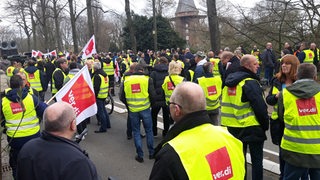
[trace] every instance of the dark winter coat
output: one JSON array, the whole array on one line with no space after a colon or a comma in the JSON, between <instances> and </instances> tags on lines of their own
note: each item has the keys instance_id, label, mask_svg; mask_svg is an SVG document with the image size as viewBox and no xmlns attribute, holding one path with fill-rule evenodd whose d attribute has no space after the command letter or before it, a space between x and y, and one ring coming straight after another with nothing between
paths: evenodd
<instances>
[{"instance_id":1,"label":"dark winter coat","mask_svg":"<svg viewBox=\"0 0 320 180\"><path fill-rule=\"evenodd\" d=\"M259 79L256 74L249 70L243 67L242 67L236 72L228 75L227 80L226 78L225 85L228 87L234 87L240 83L244 79L249 78L253 78L253 80L247 80L242 88L242 93L241 102L249 102L252 108L257 120L260 125L241 128L237 127L228 127L229 132L237 138L243 142L257 142L266 140L266 136L265 132L269 127L269 118L266 104L264 98L263 93L264 93L259 82Z\"/></svg>"},{"instance_id":2,"label":"dark winter coat","mask_svg":"<svg viewBox=\"0 0 320 180\"><path fill-rule=\"evenodd\" d=\"M168 76L168 65L166 64L159 64L154 66L154 70L151 74L150 77L153 81L153 83L155 90L156 94L155 99L154 106L165 106L166 104L165 100L165 96L164 92L162 88L162 85L166 76Z\"/></svg>"}]
</instances>

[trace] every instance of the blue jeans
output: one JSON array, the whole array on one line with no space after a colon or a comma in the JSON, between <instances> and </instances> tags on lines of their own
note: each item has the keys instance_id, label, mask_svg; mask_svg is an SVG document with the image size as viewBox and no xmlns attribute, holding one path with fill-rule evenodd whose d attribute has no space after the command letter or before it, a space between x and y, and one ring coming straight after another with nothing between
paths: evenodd
<instances>
[{"instance_id":1,"label":"blue jeans","mask_svg":"<svg viewBox=\"0 0 320 180\"><path fill-rule=\"evenodd\" d=\"M129 117L131 121L132 133L133 131L134 142L136 147L136 151L139 157L143 157L142 142L140 134L140 119L142 119L142 120L146 135L147 145L149 153L149 155L153 155L154 153L153 142L153 138L152 123L151 112L149 108L148 109L138 112L133 112L129 111Z\"/></svg>"},{"instance_id":2,"label":"blue jeans","mask_svg":"<svg viewBox=\"0 0 320 180\"><path fill-rule=\"evenodd\" d=\"M284 172L284 176L283 180L297 180L301 178L303 180L304 180L308 179L307 175L309 174L310 178L310 180L319 180L320 178L320 168L309 168L299 167L292 165L287 162L285 162Z\"/></svg>"},{"instance_id":3,"label":"blue jeans","mask_svg":"<svg viewBox=\"0 0 320 180\"><path fill-rule=\"evenodd\" d=\"M249 146L250 153L252 165L252 180L259 180L263 179L263 149L264 141L260 141L262 142L243 142L243 145L244 157L246 157L247 150L247 146Z\"/></svg>"},{"instance_id":4,"label":"blue jeans","mask_svg":"<svg viewBox=\"0 0 320 180\"><path fill-rule=\"evenodd\" d=\"M105 100L100 99L96 99L97 109L98 109L97 112L96 116L97 116L98 121L102 122L101 123L100 129L98 130L102 131L106 131L108 127L109 128L111 127L110 122L109 116L106 110L105 104Z\"/></svg>"},{"instance_id":5,"label":"blue jeans","mask_svg":"<svg viewBox=\"0 0 320 180\"><path fill-rule=\"evenodd\" d=\"M264 78L268 80L268 85L269 85L273 76L273 74L274 68L272 67L265 67L265 71Z\"/></svg>"}]
</instances>

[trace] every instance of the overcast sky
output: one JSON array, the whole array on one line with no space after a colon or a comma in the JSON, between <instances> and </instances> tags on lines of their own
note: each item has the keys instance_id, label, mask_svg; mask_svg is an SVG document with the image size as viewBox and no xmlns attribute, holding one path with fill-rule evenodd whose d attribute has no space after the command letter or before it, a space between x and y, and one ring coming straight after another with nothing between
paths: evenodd
<instances>
[{"instance_id":1,"label":"overcast sky","mask_svg":"<svg viewBox=\"0 0 320 180\"><path fill-rule=\"evenodd\" d=\"M126 0L100 0L101 3L104 9L108 10L110 9L114 10L120 14L124 13L125 1ZM147 0L130 0L130 7L134 12L138 14L143 15L145 14L144 10L146 9L147 4ZM253 7L254 5L257 1L255 0L230 0L228 1L235 5L240 5L243 7ZM6 16L8 16L4 13L8 12L4 9L4 7L6 3L0 3L0 18L3 22L0 22L1 25L10 25L10 23L6 20ZM200 3L200 0L194 0L196 7L200 9L204 9L206 12L206 7L201 7ZM177 6L179 0L175 0L176 2L176 6ZM82 0L84 3L85 5L85 0ZM174 9L173 14L175 10L176 9Z\"/></svg>"}]
</instances>

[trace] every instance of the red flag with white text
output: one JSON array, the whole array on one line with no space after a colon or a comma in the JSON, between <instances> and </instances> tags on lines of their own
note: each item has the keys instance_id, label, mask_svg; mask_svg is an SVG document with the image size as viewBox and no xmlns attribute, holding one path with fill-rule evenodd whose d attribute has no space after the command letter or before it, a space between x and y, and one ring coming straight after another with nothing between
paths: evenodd
<instances>
[{"instance_id":1,"label":"red flag with white text","mask_svg":"<svg viewBox=\"0 0 320 180\"><path fill-rule=\"evenodd\" d=\"M32 57L37 57L38 51L32 50Z\"/></svg>"},{"instance_id":2,"label":"red flag with white text","mask_svg":"<svg viewBox=\"0 0 320 180\"><path fill-rule=\"evenodd\" d=\"M88 117L90 117L96 114L97 113L97 109L95 96L93 87L89 72L87 66L84 66L75 76L56 93L56 97L57 101L64 101L72 105L73 108L76 114L76 119L77 125Z\"/></svg>"},{"instance_id":3,"label":"red flag with white text","mask_svg":"<svg viewBox=\"0 0 320 180\"><path fill-rule=\"evenodd\" d=\"M119 65L117 61L115 61L115 69L114 72L115 70L114 76L115 78L115 82L118 82L120 79L121 78L120 75Z\"/></svg>"},{"instance_id":4,"label":"red flag with white text","mask_svg":"<svg viewBox=\"0 0 320 180\"><path fill-rule=\"evenodd\" d=\"M57 57L57 53L56 50L54 50L48 53L52 56L53 56Z\"/></svg>"},{"instance_id":5,"label":"red flag with white text","mask_svg":"<svg viewBox=\"0 0 320 180\"><path fill-rule=\"evenodd\" d=\"M96 50L95 43L95 39L94 34L87 43L82 50L83 53L82 58L83 59L85 59L92 56L92 55L97 53Z\"/></svg>"}]
</instances>

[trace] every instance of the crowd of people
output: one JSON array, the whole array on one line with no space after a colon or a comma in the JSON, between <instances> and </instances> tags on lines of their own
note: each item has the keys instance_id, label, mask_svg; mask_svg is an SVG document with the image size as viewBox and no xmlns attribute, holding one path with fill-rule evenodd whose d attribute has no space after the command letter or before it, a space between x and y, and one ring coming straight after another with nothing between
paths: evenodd
<instances>
[{"instance_id":1,"label":"crowd of people","mask_svg":"<svg viewBox=\"0 0 320 180\"><path fill-rule=\"evenodd\" d=\"M252 179L263 180L263 149L269 124L273 144L279 146L280 179L320 179L320 156L319 152L320 136L319 130L320 124L317 107L320 103L320 86L316 81L318 64L320 53L315 43L301 43L297 51L293 51L289 44L285 43L284 48L281 52L281 57L277 59L272 47L272 43L268 42L262 53L255 45L248 55L241 46L232 52L228 47L219 52L209 51L198 51L194 54L188 49L169 49L156 52L151 50L135 53L130 50L126 52L96 54L86 60L72 53L67 58L60 52L57 57L43 57L31 58L26 61L12 60L9 67L0 69L1 82L5 81L9 83L1 83L1 107L3 123L10 148L10 165L13 171L13 178L20 179L27 177L34 179L44 177L50 173L55 178L60 171L65 173L59 176L72 180L79 176L89 179L99 179L93 164L85 155L77 144L72 141L75 134L81 134L90 121L90 117L76 125L74 112L67 103L57 102L49 106L45 102L45 93L50 89L53 97L84 65L88 67L94 89L98 111L96 115L100 128L93 133L106 133L111 126L110 119L105 107L105 100L109 95L114 96L118 95L128 110L126 133L128 140L133 139L136 150L135 160L140 163L144 162L140 125L142 122L145 132L149 159L156 159L149 179L218 179L222 177L241 179L246 179L246 156L248 147L252 163ZM88 168L76 166L82 173L70 178L75 171L66 172L66 166L52 167L52 163L64 156L70 158L58 160L72 165L79 160ZM163 119L162 142L154 146L154 138L159 135L157 124L159 111L162 110ZM51 163L38 154L51 153L54 149L58 152ZM270 91L265 99L263 86L265 82ZM51 172L40 172L44 166L55 170ZM274 107L270 118L267 104ZM40 122L44 120L44 130L40 133ZM119 95L115 91L115 84L120 86ZM42 161L41 165L34 166L36 161ZM263 70L264 78L260 77ZM67 149L62 153L61 148Z\"/></svg>"}]
</instances>

